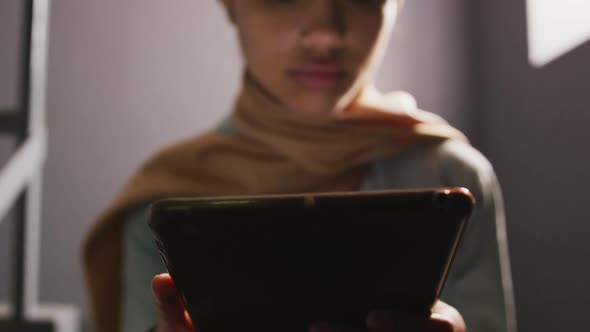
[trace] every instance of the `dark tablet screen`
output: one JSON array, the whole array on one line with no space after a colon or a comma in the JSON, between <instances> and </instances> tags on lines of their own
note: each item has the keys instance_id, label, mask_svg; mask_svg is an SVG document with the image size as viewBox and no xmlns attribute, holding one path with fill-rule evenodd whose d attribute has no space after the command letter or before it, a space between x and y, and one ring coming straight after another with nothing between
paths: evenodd
<instances>
[{"instance_id":1,"label":"dark tablet screen","mask_svg":"<svg viewBox=\"0 0 590 332\"><path fill-rule=\"evenodd\" d=\"M471 196L464 190L433 190L417 192L385 192L356 194L217 199L166 200L153 207L150 223L170 272L183 296L191 317L205 326L212 320L228 321L227 317L295 317L309 319L347 319L376 309L388 309L426 312L438 297L444 278L472 204Z\"/></svg>"}]
</instances>

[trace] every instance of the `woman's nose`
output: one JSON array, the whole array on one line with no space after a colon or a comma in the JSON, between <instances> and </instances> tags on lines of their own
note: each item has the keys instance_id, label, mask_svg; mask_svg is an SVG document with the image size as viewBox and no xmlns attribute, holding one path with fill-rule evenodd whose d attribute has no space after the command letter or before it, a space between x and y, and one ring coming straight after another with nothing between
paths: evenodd
<instances>
[{"instance_id":1,"label":"woman's nose","mask_svg":"<svg viewBox=\"0 0 590 332\"><path fill-rule=\"evenodd\" d=\"M342 47L344 39L345 29L345 20L341 0L313 0L308 10L310 11L308 18L303 24L302 31L303 43L305 47L320 50L329 50Z\"/></svg>"}]
</instances>

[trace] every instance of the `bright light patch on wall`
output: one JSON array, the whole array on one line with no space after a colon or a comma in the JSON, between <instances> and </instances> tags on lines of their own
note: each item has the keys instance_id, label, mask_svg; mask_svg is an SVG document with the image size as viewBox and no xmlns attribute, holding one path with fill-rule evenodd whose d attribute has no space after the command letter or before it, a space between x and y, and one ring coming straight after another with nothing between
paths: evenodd
<instances>
[{"instance_id":1,"label":"bright light patch on wall","mask_svg":"<svg viewBox=\"0 0 590 332\"><path fill-rule=\"evenodd\" d=\"M572 50L590 39L590 0L527 0L528 32L529 56L530 62L534 65L540 67L549 63Z\"/></svg>"}]
</instances>

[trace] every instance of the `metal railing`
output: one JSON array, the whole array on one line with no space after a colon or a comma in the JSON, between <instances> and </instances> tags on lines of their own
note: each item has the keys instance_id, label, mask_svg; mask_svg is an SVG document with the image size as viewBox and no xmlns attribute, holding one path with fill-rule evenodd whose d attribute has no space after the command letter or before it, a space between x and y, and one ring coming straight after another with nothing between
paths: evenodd
<instances>
[{"instance_id":1,"label":"metal railing","mask_svg":"<svg viewBox=\"0 0 590 332\"><path fill-rule=\"evenodd\" d=\"M15 136L18 145L17 150L0 170L0 220L4 219L11 208L16 207L16 222L13 239L14 243L12 286L12 296L11 315L0 322L0 330L23 331L54 331L52 322L30 321L38 307L39 279L41 184L43 165L46 157L47 135L45 120L45 97L47 49L49 14L49 0L23 0L22 36L19 56L21 60L19 71L20 78L18 104L15 110L0 114L0 133Z\"/></svg>"}]
</instances>

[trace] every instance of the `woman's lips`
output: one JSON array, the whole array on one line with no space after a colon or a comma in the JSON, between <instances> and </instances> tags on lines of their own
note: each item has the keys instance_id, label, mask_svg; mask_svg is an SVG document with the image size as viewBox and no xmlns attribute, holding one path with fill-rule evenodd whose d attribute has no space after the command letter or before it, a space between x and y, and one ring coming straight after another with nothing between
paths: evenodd
<instances>
[{"instance_id":1,"label":"woman's lips","mask_svg":"<svg viewBox=\"0 0 590 332\"><path fill-rule=\"evenodd\" d=\"M345 71L339 69L332 66L310 66L308 67L294 69L289 71L289 76L293 78L298 83L309 88L334 88L340 85L343 80L345 79L346 75Z\"/></svg>"}]
</instances>

